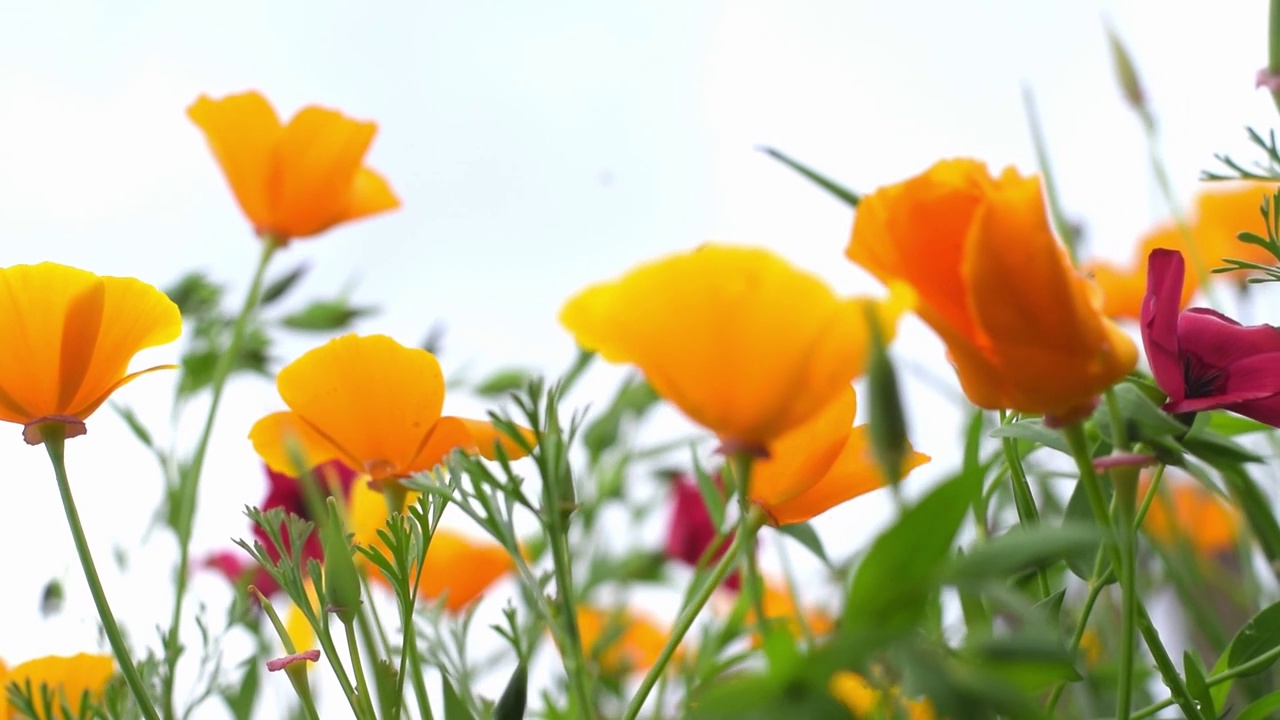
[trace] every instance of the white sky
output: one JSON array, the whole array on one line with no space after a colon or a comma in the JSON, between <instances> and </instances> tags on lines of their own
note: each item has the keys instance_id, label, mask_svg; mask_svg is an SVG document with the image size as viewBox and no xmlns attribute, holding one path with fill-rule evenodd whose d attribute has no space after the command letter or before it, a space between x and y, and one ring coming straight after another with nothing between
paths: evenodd
<instances>
[{"instance_id":1,"label":"white sky","mask_svg":"<svg viewBox=\"0 0 1280 720\"><path fill-rule=\"evenodd\" d=\"M1034 88L1067 211L1086 223L1092 251L1118 258L1164 209L1147 169L1145 141L1114 86L1102 23L1109 17L1131 48L1161 122L1167 160L1179 194L1187 200L1215 151L1243 151L1244 126L1273 127L1276 109L1252 80L1266 58L1265 4L1165 2L843 2L459 3L221 2L200 13L185 3L80 1L55 3L8 2L0 15L0 265L51 260L167 285L188 269L204 268L242 294L258 250L199 133L183 113L195 96L260 88L286 117L303 104L322 103L381 125L368 162L387 176L405 205L396 213L345 227L281 253L276 270L304 262L313 268L302 293L316 296L356 281L355 301L384 308L358 328L416 344L437 317L448 324L443 365L480 371L517 363L557 373L573 358L572 342L554 320L563 299L587 283L616 275L638 261L714 239L768 246L847 291L880 292L873 281L842 258L852 218L848 210L753 148L771 144L862 191L918 173L939 157L964 155L1035 169L1019 91L1024 83ZM0 656L11 661L93 647L91 614L44 452L24 445L13 427L0 430L0 463L11 492L0 506L0 538L10 545L0 561ZM144 640L168 603L166 575L175 551L161 532L138 553L140 536L158 499L159 477L122 425L105 409L70 446L72 481L101 565L109 566L112 542L131 548L133 570L106 578L118 612ZM239 508L261 497L263 478L245 435L252 420L281 406L271 384L248 380L231 385L206 472L197 535L199 555L247 532ZM937 393L909 378L914 443L937 460L918 475L924 481L951 470L959 453L958 413ZM839 556L859 546L884 519L885 503L869 498L848 504L818 521ZM116 394L163 428L171 380L156 374ZM935 338L912 321L895 351L929 366L955 387ZM66 575L72 610L48 622L34 612L45 579ZM579 400L601 398L619 376L596 367ZM656 436L675 435L683 422L671 412L649 429ZM287 360L316 342L302 336L279 348ZM195 585L215 606L226 599L207 577ZM447 409L475 412L480 406L461 397ZM176 356L177 345L146 356L159 362Z\"/></svg>"}]
</instances>

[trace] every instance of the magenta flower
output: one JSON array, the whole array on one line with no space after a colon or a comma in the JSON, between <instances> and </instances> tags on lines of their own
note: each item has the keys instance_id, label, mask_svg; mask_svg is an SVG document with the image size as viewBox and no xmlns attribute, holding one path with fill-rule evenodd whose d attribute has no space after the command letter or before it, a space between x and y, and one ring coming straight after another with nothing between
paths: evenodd
<instances>
[{"instance_id":1,"label":"magenta flower","mask_svg":"<svg viewBox=\"0 0 1280 720\"><path fill-rule=\"evenodd\" d=\"M686 474L676 474L672 479L674 502L665 551L667 557L695 567L716 539L717 531L698 487ZM709 566L722 558L731 541L726 537L706 561ZM724 582L726 588L736 591L740 589L741 578L735 570ZM714 477L718 485L722 482L718 474Z\"/></svg>"},{"instance_id":2,"label":"magenta flower","mask_svg":"<svg viewBox=\"0 0 1280 720\"><path fill-rule=\"evenodd\" d=\"M1194 413L1214 409L1225 409L1273 426L1280 426L1280 329L1269 325L1243 326L1231 318L1208 308L1191 308L1178 312L1184 277L1184 259L1179 251L1156 249L1149 254L1147 289L1141 313L1141 330L1146 354L1156 383L1169 397L1163 409L1174 414Z\"/></svg>"}]
</instances>

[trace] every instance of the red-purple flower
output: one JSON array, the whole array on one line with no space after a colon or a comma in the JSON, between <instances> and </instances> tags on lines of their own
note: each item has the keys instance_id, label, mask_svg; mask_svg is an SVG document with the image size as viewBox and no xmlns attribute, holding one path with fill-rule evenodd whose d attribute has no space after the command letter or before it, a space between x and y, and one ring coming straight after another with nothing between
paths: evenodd
<instances>
[{"instance_id":1,"label":"red-purple flower","mask_svg":"<svg viewBox=\"0 0 1280 720\"><path fill-rule=\"evenodd\" d=\"M687 475L677 474L671 479L674 498L673 509L667 536L665 554L670 558L697 567L700 560L708 567L723 557L730 543L730 539L726 537L709 557L704 558L718 534L699 488ZM741 580L736 570L724 582L725 587L735 591L739 589ZM714 477L718 486L721 482L718 474Z\"/></svg>"},{"instance_id":2,"label":"red-purple flower","mask_svg":"<svg viewBox=\"0 0 1280 720\"><path fill-rule=\"evenodd\" d=\"M1229 410L1272 426L1280 426L1280 329L1269 325L1243 326L1229 317L1208 308L1191 308L1178 312L1184 276L1184 259L1179 251L1156 248L1148 257L1147 289L1141 315L1141 330L1146 354L1156 383L1169 397L1163 409L1174 414L1194 413L1219 408Z\"/></svg>"}]
</instances>

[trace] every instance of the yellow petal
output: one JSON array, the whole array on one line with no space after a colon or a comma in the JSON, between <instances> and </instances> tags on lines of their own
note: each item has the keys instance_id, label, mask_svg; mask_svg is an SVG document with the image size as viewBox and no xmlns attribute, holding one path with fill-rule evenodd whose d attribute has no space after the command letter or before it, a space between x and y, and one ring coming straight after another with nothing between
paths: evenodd
<instances>
[{"instance_id":1,"label":"yellow petal","mask_svg":"<svg viewBox=\"0 0 1280 720\"><path fill-rule=\"evenodd\" d=\"M23 663L13 668L7 680L24 686L28 681L37 695L44 684L57 693L61 700L66 702L74 717L78 717L82 707L82 698L86 691L93 702L100 702L107 684L114 674L114 661L111 656L80 653L73 656L47 656Z\"/></svg>"},{"instance_id":2,"label":"yellow petal","mask_svg":"<svg viewBox=\"0 0 1280 720\"><path fill-rule=\"evenodd\" d=\"M656 662L667 640L668 632L643 614L622 610L608 612L585 606L579 606L577 617L582 647L588 656L596 660L603 672L609 675L644 672Z\"/></svg>"},{"instance_id":3,"label":"yellow petal","mask_svg":"<svg viewBox=\"0 0 1280 720\"><path fill-rule=\"evenodd\" d=\"M291 409L334 446L342 449L357 469L362 469L378 480L402 476L413 471L411 463L440 418L445 392L443 376L435 356L424 350L405 347L384 335L360 336L352 334L337 338L308 352L281 370L276 381L282 398Z\"/></svg>"},{"instance_id":4,"label":"yellow petal","mask_svg":"<svg viewBox=\"0 0 1280 720\"><path fill-rule=\"evenodd\" d=\"M771 445L769 457L756 460L751 469L749 492L751 501L762 507L773 516L778 508L811 488L823 478L840 455L849 437L857 407L856 395L851 385L847 387L816 416L782 436Z\"/></svg>"},{"instance_id":5,"label":"yellow petal","mask_svg":"<svg viewBox=\"0 0 1280 720\"><path fill-rule=\"evenodd\" d=\"M839 455L818 482L794 497L766 508L774 524L779 526L806 521L844 502L887 485L883 471L872 452L869 425L864 424L851 429ZM904 476L929 461L930 457L908 447L902 467Z\"/></svg>"},{"instance_id":6,"label":"yellow petal","mask_svg":"<svg viewBox=\"0 0 1280 720\"><path fill-rule=\"evenodd\" d=\"M418 472L431 469L444 461L453 450L460 450L469 454L478 454L488 459L496 459L498 446L502 448L508 459L519 459L527 454L523 447L496 428L488 421L445 416L437 422L433 431L413 460L406 467L408 472ZM535 438L533 432L525 428L519 428L528 444L533 445Z\"/></svg>"},{"instance_id":7,"label":"yellow petal","mask_svg":"<svg viewBox=\"0 0 1280 720\"><path fill-rule=\"evenodd\" d=\"M159 290L136 279L97 276L89 272L52 263L0 268L0 346L6 349L0 356L0 419L23 424L49 415L65 415L84 420L116 389L135 376L128 376L128 365L138 351L174 341L181 332L181 317L175 304Z\"/></svg>"},{"instance_id":8,"label":"yellow petal","mask_svg":"<svg viewBox=\"0 0 1280 720\"><path fill-rule=\"evenodd\" d=\"M642 265L616 280L590 287L568 301L559 317L582 347L599 352L607 360L638 365L658 393L726 441L761 447L816 414L864 369L869 354L860 329L867 321L863 302L839 299L819 278L795 268L771 252L762 249L708 244L695 250Z\"/></svg>"},{"instance_id":9,"label":"yellow petal","mask_svg":"<svg viewBox=\"0 0 1280 720\"><path fill-rule=\"evenodd\" d=\"M348 192L344 210L339 222L347 222L401 207L400 202L387 181L381 175L363 166L358 172L355 179Z\"/></svg>"},{"instance_id":10,"label":"yellow petal","mask_svg":"<svg viewBox=\"0 0 1280 720\"><path fill-rule=\"evenodd\" d=\"M363 159L377 129L375 123L356 121L330 109L310 106L301 110L287 125L275 149L271 190L274 214L273 225L264 229L282 238L305 237L319 233L347 218ZM364 187L356 199L367 204L382 197L373 178L366 176L359 180Z\"/></svg>"},{"instance_id":11,"label":"yellow petal","mask_svg":"<svg viewBox=\"0 0 1280 720\"><path fill-rule=\"evenodd\" d=\"M258 92L248 92L214 100L202 95L188 109L188 115L202 130L242 210L257 230L274 226L270 185L274 149L283 133L281 122L268 101Z\"/></svg>"},{"instance_id":12,"label":"yellow petal","mask_svg":"<svg viewBox=\"0 0 1280 720\"><path fill-rule=\"evenodd\" d=\"M304 612L297 605L291 605L286 616L284 624L286 632L294 645L296 654L306 652L317 647L317 639L314 631ZM304 588L312 611L319 617L322 610L320 606L318 593L313 583L308 579L304 579Z\"/></svg>"},{"instance_id":13,"label":"yellow petal","mask_svg":"<svg viewBox=\"0 0 1280 720\"><path fill-rule=\"evenodd\" d=\"M358 459L350 456L317 431L296 413L285 411L271 414L259 419L251 429L249 436L255 450L271 469L292 476L300 475L297 459L301 459L305 468L315 467L331 460L338 460L347 463L356 463ZM295 453L301 457L295 459Z\"/></svg>"}]
</instances>

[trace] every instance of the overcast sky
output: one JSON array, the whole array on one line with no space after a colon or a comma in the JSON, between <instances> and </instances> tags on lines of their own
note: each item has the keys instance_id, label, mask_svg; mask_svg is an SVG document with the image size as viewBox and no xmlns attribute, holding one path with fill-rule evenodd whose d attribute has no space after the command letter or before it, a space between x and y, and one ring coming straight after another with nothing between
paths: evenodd
<instances>
[{"instance_id":1,"label":"overcast sky","mask_svg":"<svg viewBox=\"0 0 1280 720\"><path fill-rule=\"evenodd\" d=\"M254 241L185 107L197 96L260 89L285 117L312 102L380 123L368 162L388 177L404 209L295 244L277 257L277 271L303 262L312 268L302 292L320 294L353 284L355 301L383 308L357 328L416 344L438 318L447 325L443 366L477 373L514 363L556 373L572 360L573 344L554 319L565 297L589 282L614 276L639 261L710 239L764 245L825 277L843 292L880 292L875 282L843 259L851 211L754 149L771 144L863 191L916 174L941 157L964 155L1035 170L1020 94L1024 83L1035 91L1067 212L1085 222L1091 252L1125 258L1137 235L1166 212L1149 174L1143 135L1115 89L1102 27L1108 18L1131 48L1158 114L1173 184L1186 201L1215 152L1244 150L1244 126L1274 127L1276 109L1252 80L1266 58L1265 4L1165 2L752 2L303 2L231 0L202 7L151 0L116 2L5 3L0 21L0 265L51 260L165 285L194 267L230 282L238 303L258 252ZM0 538L11 545L0 561L0 657L11 660L93 647L92 620L44 451L22 444L18 427L0 428L0 459L11 495L0 507ZM69 446L72 481L102 564L109 566L111 542L132 549L130 574L106 573L117 610L144 640L169 601L162 580L175 555L169 538L154 535L141 555L136 549L161 487L154 466L105 408ZM245 533L240 507L261 497L263 479L245 435L253 419L282 407L271 383L246 381L231 385L202 485L197 554ZM921 484L955 467L959 413L943 394L909 378L914 443L937 460L919 473ZM874 498L847 504L817 523L837 554L848 554L885 520L885 504ZM165 426L172 377L151 374L116 395L156 427ZM932 334L913 320L895 349L956 386ZM34 613L43 581L67 573L74 611L46 623ZM586 402L611 389L619 374L595 368L577 401ZM669 412L648 429L655 436L674 435L686 428ZM290 360L317 340L294 337L279 349ZM477 412L481 405L456 397L446 410ZM175 358L177 345L139 360ZM217 594L216 584L199 581L197 591Z\"/></svg>"}]
</instances>

